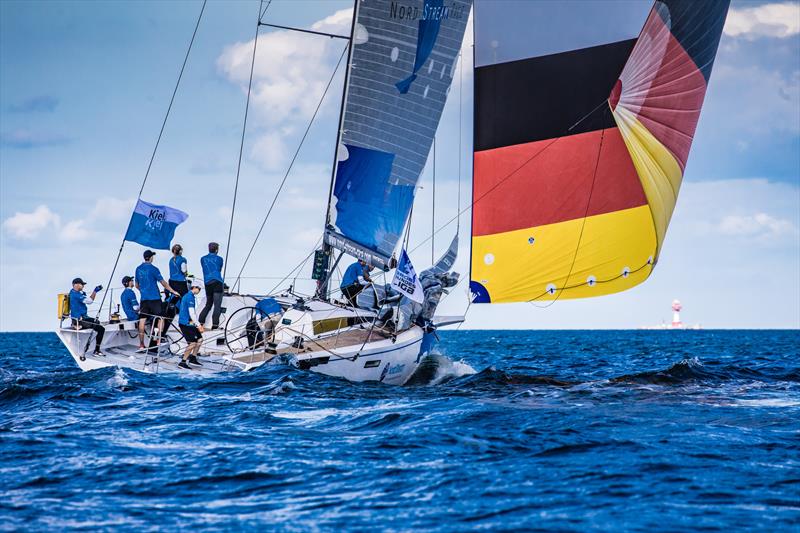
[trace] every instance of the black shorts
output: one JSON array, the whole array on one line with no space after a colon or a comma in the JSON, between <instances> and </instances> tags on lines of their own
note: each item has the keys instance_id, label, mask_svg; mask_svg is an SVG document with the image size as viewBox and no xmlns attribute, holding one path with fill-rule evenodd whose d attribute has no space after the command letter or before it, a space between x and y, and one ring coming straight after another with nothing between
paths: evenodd
<instances>
[{"instance_id":1,"label":"black shorts","mask_svg":"<svg viewBox=\"0 0 800 533\"><path fill-rule=\"evenodd\" d=\"M163 306L161 300L142 300L140 303L140 307L139 312L140 318L149 318L155 316L163 316Z\"/></svg>"},{"instance_id":2,"label":"black shorts","mask_svg":"<svg viewBox=\"0 0 800 533\"><path fill-rule=\"evenodd\" d=\"M181 324L179 326L182 333L184 337L188 344L191 344L203 338L197 327L193 325L185 325Z\"/></svg>"}]
</instances>

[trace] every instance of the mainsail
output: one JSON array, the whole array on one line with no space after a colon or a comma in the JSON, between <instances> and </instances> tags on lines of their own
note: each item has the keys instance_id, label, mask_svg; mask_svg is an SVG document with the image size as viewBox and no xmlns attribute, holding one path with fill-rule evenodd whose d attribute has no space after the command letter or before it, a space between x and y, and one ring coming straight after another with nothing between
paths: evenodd
<instances>
[{"instance_id":1,"label":"mainsail","mask_svg":"<svg viewBox=\"0 0 800 533\"><path fill-rule=\"evenodd\" d=\"M380 267L387 264L402 233L411 209L419 176L425 165L451 84L471 5L471 0L363 0L356 3L352 48L331 202L329 223L325 233L326 243Z\"/></svg>"},{"instance_id":2,"label":"mainsail","mask_svg":"<svg viewBox=\"0 0 800 533\"><path fill-rule=\"evenodd\" d=\"M597 296L621 291L639 284L649 276L657 260L678 193L730 0L657 0L647 14L637 2L527 2L524 22L531 40L523 42L516 38L508 10L521 5L495 0L475 0L476 69L471 289L474 303L534 301Z\"/></svg>"}]
</instances>

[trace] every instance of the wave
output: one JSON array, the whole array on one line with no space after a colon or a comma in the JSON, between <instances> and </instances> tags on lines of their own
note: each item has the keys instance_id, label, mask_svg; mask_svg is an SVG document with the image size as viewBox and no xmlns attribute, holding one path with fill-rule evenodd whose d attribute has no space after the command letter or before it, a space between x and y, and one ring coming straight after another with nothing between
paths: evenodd
<instances>
[{"instance_id":1,"label":"wave","mask_svg":"<svg viewBox=\"0 0 800 533\"><path fill-rule=\"evenodd\" d=\"M800 382L800 374L796 369L789 372L772 372L767 369L758 369L745 366L729 365L722 365L712 362L705 364L696 357L681 360L664 369L655 370L623 375L609 379L612 383L633 383L640 384L673 385L685 383L710 383L743 380L771 382L781 381L790 382Z\"/></svg>"}]
</instances>

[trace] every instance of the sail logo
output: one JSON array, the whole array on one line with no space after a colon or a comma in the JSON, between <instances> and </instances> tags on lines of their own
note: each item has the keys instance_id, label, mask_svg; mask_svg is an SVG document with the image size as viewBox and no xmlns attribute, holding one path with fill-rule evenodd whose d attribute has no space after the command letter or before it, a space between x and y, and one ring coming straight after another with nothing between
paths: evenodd
<instances>
[{"instance_id":1,"label":"sail logo","mask_svg":"<svg viewBox=\"0 0 800 533\"><path fill-rule=\"evenodd\" d=\"M392 1L389 7L389 18L403 20L434 20L439 21L451 18L460 19L464 16L464 6L453 3L445 5L441 2L437 4L426 2L422 9L418 6L414 6Z\"/></svg>"},{"instance_id":2,"label":"sail logo","mask_svg":"<svg viewBox=\"0 0 800 533\"><path fill-rule=\"evenodd\" d=\"M422 10L417 7L398 5L395 1L390 4L390 18L418 20L418 31L414 65L410 76L400 81L395 84L400 94L407 94L419 71L428 59L434 49L442 21L451 18L457 13L460 18L464 8L457 9L455 3L445 6L443 0L425 0Z\"/></svg>"},{"instance_id":3,"label":"sail logo","mask_svg":"<svg viewBox=\"0 0 800 533\"><path fill-rule=\"evenodd\" d=\"M166 219L166 211L157 209L151 209L146 220L145 224L148 229L152 231L159 231L161 230Z\"/></svg>"}]
</instances>

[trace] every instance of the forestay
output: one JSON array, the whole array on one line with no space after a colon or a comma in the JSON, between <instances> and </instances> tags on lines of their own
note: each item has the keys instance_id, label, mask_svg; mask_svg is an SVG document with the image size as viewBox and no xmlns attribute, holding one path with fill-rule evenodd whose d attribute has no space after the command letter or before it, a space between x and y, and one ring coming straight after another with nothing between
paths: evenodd
<instances>
[{"instance_id":1,"label":"forestay","mask_svg":"<svg viewBox=\"0 0 800 533\"><path fill-rule=\"evenodd\" d=\"M364 0L356 3L356 17L344 107L343 126L340 136L330 209L330 221L325 233L326 243L380 267L387 264L401 236L413 202L417 183L426 161L451 84L471 5L471 0Z\"/></svg>"},{"instance_id":2,"label":"forestay","mask_svg":"<svg viewBox=\"0 0 800 533\"><path fill-rule=\"evenodd\" d=\"M475 11L476 68L471 289L474 303L533 301L596 296L622 291L640 283L649 276L657 260L675 204L728 7L728 0L663 0L649 5L637 2L510 2L499 0L477 0Z\"/></svg>"}]
</instances>

